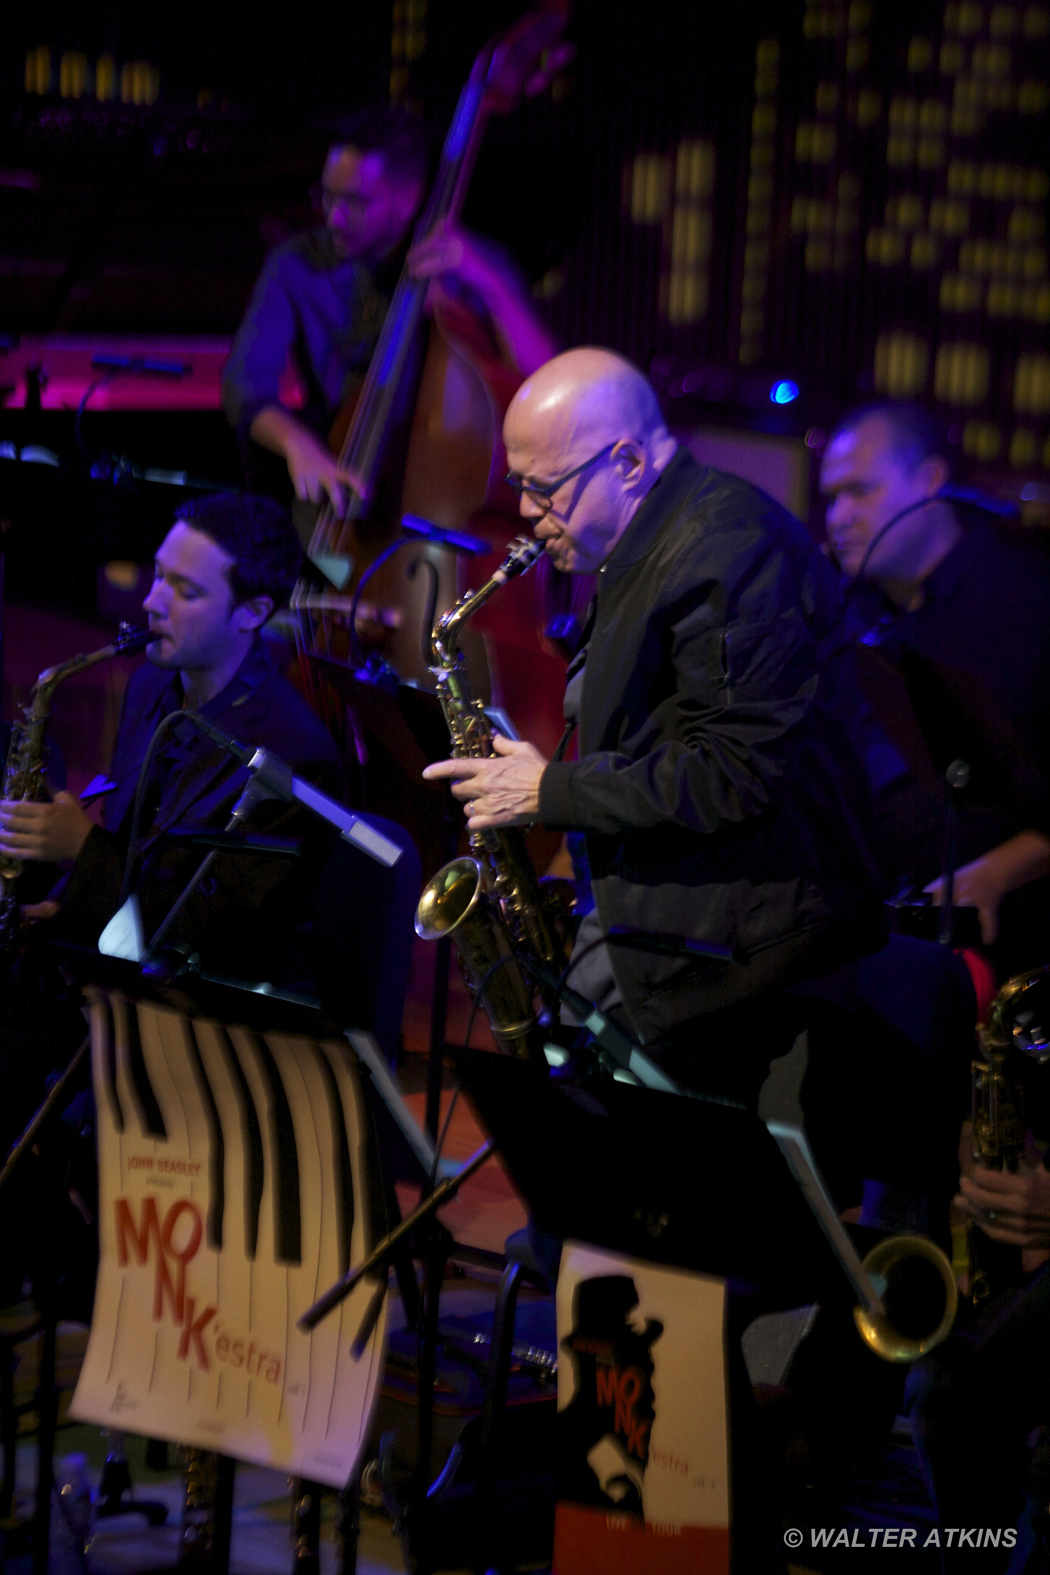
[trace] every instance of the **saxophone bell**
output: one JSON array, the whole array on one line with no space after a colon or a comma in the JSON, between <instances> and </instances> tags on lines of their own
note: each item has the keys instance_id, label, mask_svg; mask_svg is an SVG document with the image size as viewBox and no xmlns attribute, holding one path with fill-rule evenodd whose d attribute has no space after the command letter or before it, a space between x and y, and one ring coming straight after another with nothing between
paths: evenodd
<instances>
[{"instance_id":1,"label":"saxophone bell","mask_svg":"<svg viewBox=\"0 0 1050 1575\"><path fill-rule=\"evenodd\" d=\"M482 866L470 856L450 861L426 885L417 906L415 932L424 940L452 939L474 996L482 1001L500 1051L517 1057L541 1061L544 1066L542 1033L533 1004L531 986L514 949L497 904L486 893Z\"/></svg>"},{"instance_id":2,"label":"saxophone bell","mask_svg":"<svg viewBox=\"0 0 1050 1575\"><path fill-rule=\"evenodd\" d=\"M882 1314L861 1305L854 1307L854 1321L862 1339L877 1356L891 1363L912 1362L942 1342L952 1329L959 1299L952 1265L944 1252L926 1237L901 1233L880 1241L864 1259L862 1264L878 1293L885 1309Z\"/></svg>"}]
</instances>

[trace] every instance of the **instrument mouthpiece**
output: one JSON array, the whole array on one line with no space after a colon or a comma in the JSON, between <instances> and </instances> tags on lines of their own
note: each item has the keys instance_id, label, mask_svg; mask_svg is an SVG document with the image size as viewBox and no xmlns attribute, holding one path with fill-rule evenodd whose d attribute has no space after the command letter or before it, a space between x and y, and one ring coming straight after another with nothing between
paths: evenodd
<instances>
[{"instance_id":1,"label":"instrument mouthpiece","mask_svg":"<svg viewBox=\"0 0 1050 1575\"><path fill-rule=\"evenodd\" d=\"M114 644L114 655L133 656L142 652L148 645L160 637L151 630L133 626L125 622L121 622Z\"/></svg>"},{"instance_id":2,"label":"instrument mouthpiece","mask_svg":"<svg viewBox=\"0 0 1050 1575\"><path fill-rule=\"evenodd\" d=\"M536 538L519 536L512 544L504 561L492 578L498 583L503 584L526 572L544 552L544 543Z\"/></svg>"}]
</instances>

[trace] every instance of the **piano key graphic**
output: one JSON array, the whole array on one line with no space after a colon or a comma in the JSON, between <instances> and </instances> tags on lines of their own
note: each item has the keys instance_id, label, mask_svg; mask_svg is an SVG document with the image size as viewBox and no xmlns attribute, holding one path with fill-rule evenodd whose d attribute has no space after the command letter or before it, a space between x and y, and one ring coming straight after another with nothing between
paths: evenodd
<instances>
[{"instance_id":1,"label":"piano key graphic","mask_svg":"<svg viewBox=\"0 0 1050 1575\"><path fill-rule=\"evenodd\" d=\"M297 1318L327 1286L367 1254L385 1225L373 1130L355 1054L346 1041L251 1029L93 987L89 994L99 1135L101 1265L89 1349L73 1406L78 1417L205 1447L337 1485L345 1483L365 1438L382 1365L386 1308L359 1354L352 1349L375 1297L376 1283L366 1283L309 1336L296 1329Z\"/></svg>"}]
</instances>

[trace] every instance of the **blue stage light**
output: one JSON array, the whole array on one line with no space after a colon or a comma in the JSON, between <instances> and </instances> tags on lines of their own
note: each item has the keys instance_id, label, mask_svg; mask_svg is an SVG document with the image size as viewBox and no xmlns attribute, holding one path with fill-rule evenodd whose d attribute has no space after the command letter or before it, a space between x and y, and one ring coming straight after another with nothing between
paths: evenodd
<instances>
[{"instance_id":1,"label":"blue stage light","mask_svg":"<svg viewBox=\"0 0 1050 1575\"><path fill-rule=\"evenodd\" d=\"M792 402L799 397L799 388L793 381L783 380L774 384L770 391L770 401L782 406Z\"/></svg>"}]
</instances>

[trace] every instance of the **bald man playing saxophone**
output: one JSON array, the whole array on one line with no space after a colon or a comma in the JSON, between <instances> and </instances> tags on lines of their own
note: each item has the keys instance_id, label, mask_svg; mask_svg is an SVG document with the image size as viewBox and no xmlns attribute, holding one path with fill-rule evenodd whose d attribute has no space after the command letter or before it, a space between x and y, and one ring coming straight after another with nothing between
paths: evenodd
<instances>
[{"instance_id":1,"label":"bald man playing saxophone","mask_svg":"<svg viewBox=\"0 0 1050 1575\"><path fill-rule=\"evenodd\" d=\"M798 521L751 485L698 464L667 430L651 387L632 364L605 350L579 348L552 359L525 382L509 407L503 433L522 512L559 570L599 576L589 622L568 673L566 712L577 724L577 760L548 762L530 743L497 738L492 758L447 760L427 768L427 779L450 778L472 829L532 823L583 833L596 907L581 927L576 953L616 927L701 941L730 950L733 961L660 956L625 946L595 947L575 985L614 1012L671 1074L688 1087L754 1102L771 1058L788 1050L798 1027L782 992L882 945L882 906L863 836L868 787L853 733L856 703L835 578Z\"/></svg>"}]
</instances>

